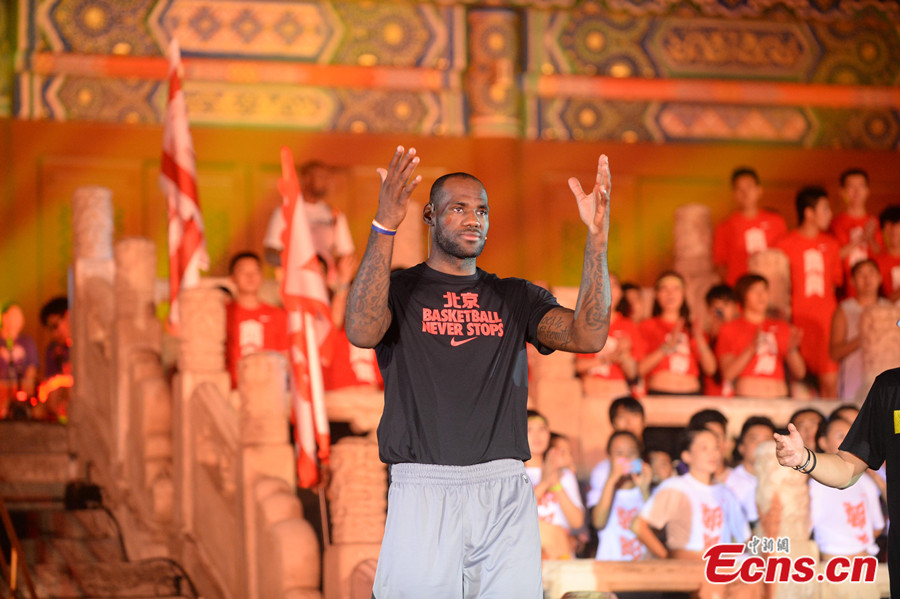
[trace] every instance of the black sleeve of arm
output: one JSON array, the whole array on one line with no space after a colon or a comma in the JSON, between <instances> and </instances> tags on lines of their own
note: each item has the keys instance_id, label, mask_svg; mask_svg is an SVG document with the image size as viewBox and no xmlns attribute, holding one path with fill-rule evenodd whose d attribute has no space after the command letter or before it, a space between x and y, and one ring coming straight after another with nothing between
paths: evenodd
<instances>
[{"instance_id":1,"label":"black sleeve of arm","mask_svg":"<svg viewBox=\"0 0 900 599\"><path fill-rule=\"evenodd\" d=\"M895 415L889 408L888 396L892 391L891 386L896 387L898 376L885 376L890 373L884 373L877 377L862 406L859 413L838 449L855 455L866 463L871 469L878 469L884 463L889 436L895 433Z\"/></svg>"}]
</instances>

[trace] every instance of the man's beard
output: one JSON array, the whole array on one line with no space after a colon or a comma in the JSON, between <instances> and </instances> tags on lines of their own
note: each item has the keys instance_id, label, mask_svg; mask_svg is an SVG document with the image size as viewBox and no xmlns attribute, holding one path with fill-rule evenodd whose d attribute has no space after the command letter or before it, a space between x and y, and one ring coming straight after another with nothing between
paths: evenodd
<instances>
[{"instance_id":1,"label":"man's beard","mask_svg":"<svg viewBox=\"0 0 900 599\"><path fill-rule=\"evenodd\" d=\"M477 258L482 252L484 247L485 239L482 235L479 243L471 247L465 247L455 238L445 236L442 229L438 226L435 231L435 244L446 254L459 259L464 259Z\"/></svg>"}]
</instances>

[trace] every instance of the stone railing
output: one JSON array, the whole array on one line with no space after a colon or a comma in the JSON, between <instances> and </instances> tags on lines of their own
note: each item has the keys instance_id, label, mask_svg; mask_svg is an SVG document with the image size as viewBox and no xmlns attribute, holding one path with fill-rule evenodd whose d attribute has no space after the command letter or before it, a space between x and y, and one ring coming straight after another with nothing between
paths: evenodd
<instances>
[{"instance_id":1,"label":"stone railing","mask_svg":"<svg viewBox=\"0 0 900 599\"><path fill-rule=\"evenodd\" d=\"M319 550L313 531L303 518L295 492L294 460L284 406L285 358L276 354L250 355L239 364L239 390L233 393L224 360L225 312L223 293L212 287L182 291L176 376L167 377L162 360L163 330L155 315L156 247L147 239L124 239L114 246L111 192L102 188L80 188L73 197L74 257L72 311L74 389L70 412L70 444L78 458L79 468L104 489L104 502L118 518L131 559L166 557L182 563L203 597L215 599L318 599L320 579Z\"/></svg>"}]
</instances>

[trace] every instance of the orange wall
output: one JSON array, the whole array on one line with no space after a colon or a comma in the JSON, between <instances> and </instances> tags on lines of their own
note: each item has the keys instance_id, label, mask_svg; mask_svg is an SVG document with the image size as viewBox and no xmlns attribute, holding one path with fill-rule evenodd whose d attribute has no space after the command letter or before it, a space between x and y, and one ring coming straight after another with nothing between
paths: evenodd
<instances>
[{"instance_id":1,"label":"orange wall","mask_svg":"<svg viewBox=\"0 0 900 599\"><path fill-rule=\"evenodd\" d=\"M675 207L688 202L708 204L716 221L731 210L728 177L733 166L746 163L759 169L765 189L763 204L781 212L794 224L793 195L800 184L823 183L832 192L834 210L840 210L836 181L842 168L859 165L869 170L872 181L871 211L876 212L891 202L900 202L900 161L896 152L803 149L734 145L654 145L528 141L516 140L307 133L266 129L193 128L198 163L200 200L206 222L213 274L224 274L229 254L245 248L258 249L269 214L279 201L275 186L279 172L279 147L289 144L298 162L314 157L340 167L334 203L347 214L357 245L364 243L377 201L376 167L386 164L397 144L416 145L423 162L420 171L426 180L413 197L424 204L431 181L450 170L467 170L484 180L491 203L492 228L480 265L488 270L566 285L578 285L584 234L566 180L576 175L586 187L593 179L598 154L605 151L610 157L613 179L611 267L624 278L649 285L660 270L670 265L672 218ZM79 185L100 184L114 190L116 236L145 235L158 243L161 276L165 275L165 209L157 181L162 132L160 127L2 120L0 124L0 240L0 301L14 299L25 304L29 331L39 336L36 317L41 303L54 294L65 293L67 267L71 261L70 196Z\"/></svg>"}]
</instances>

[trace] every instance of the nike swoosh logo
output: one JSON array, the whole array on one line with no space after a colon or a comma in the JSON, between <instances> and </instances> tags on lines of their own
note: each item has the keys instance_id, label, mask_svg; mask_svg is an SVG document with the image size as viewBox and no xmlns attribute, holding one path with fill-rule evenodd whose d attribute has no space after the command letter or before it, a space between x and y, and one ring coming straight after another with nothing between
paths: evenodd
<instances>
[{"instance_id":1,"label":"nike swoosh logo","mask_svg":"<svg viewBox=\"0 0 900 599\"><path fill-rule=\"evenodd\" d=\"M460 346L461 345L473 340L477 338L478 337L472 337L465 339L457 341L455 337L456 336L452 337L450 343L452 347Z\"/></svg>"}]
</instances>

